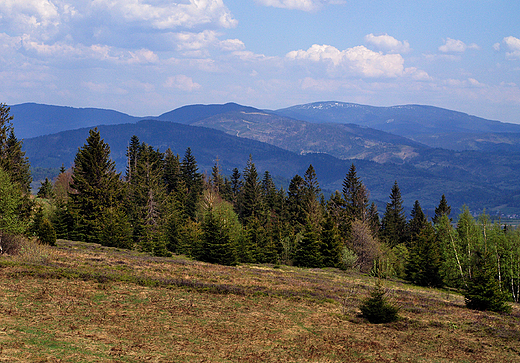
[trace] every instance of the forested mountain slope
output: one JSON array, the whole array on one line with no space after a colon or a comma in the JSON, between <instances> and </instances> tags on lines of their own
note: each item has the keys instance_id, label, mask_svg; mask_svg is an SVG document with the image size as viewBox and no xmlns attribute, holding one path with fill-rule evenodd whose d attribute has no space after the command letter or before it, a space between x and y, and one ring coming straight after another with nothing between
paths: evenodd
<instances>
[{"instance_id":1,"label":"forested mountain slope","mask_svg":"<svg viewBox=\"0 0 520 363\"><path fill-rule=\"evenodd\" d=\"M169 146L176 154L183 155L187 147L191 148L201 171L209 172L218 158L224 174L229 175L234 166L243 171L250 154L260 172L267 170L274 176L285 178L286 183L296 174L303 175L310 163L314 166L321 186L326 191L341 190L343 180L353 160L341 160L326 154L311 154L301 155L261 142L229 135L224 132L207 128L154 120L148 120L136 123L108 126L99 126L100 134L111 147L111 157L116 163L119 170L124 171L126 166L126 152L131 136L136 134L140 140L164 152ZM400 165L392 163L381 164L363 160L354 160L358 173L371 192L371 199L379 201L380 208L384 208L393 183L396 179L401 187L405 204L411 206L415 200L419 199L424 208L434 208L438 203L440 196L444 193L455 209L465 203L474 208L486 207L490 209L499 206L520 209L520 203L511 197L520 193L516 188L516 184L495 185L496 180L482 177L463 168L445 167L434 167L426 160L417 167L412 165ZM33 167L49 167L58 168L63 164L67 167L71 166L78 148L83 145L88 134L88 128L85 128L24 140L24 148ZM433 155L441 160L447 156L440 150L441 156ZM470 155L459 158L472 160Z\"/></svg>"}]
</instances>

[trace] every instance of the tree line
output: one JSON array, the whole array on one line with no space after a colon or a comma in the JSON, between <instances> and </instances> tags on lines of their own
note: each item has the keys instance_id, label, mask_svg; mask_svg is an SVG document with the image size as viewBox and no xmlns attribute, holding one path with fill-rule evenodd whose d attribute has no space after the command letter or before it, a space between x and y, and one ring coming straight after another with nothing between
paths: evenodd
<instances>
[{"instance_id":1,"label":"tree line","mask_svg":"<svg viewBox=\"0 0 520 363\"><path fill-rule=\"evenodd\" d=\"M0 158L0 194L20 196L9 204L12 212L1 211L0 229L10 233L26 233L51 241L59 238L98 243L112 247L138 249L159 256L181 254L206 262L230 265L241 263L266 263L318 268L323 267L353 268L382 277L399 277L421 286L457 288L479 296L485 293L478 290L484 284L500 302L507 298L518 302L520 293L520 230L491 223L484 213L476 221L465 206L455 222L450 218L451 210L443 194L430 222L416 200L409 219L405 215L399 185L394 183L382 219L353 163L343 180L342 189L327 197L322 193L314 167L310 165L303 176L294 175L287 189L277 188L270 173L259 174L251 156L242 171L235 167L230 175L223 175L218 158L209 174L202 174L189 147L182 157L169 150L161 152L134 136L128 141L126 171L119 174L110 156L110 146L105 143L97 129L91 129L84 145L78 151L71 169L62 168L56 180L42 182L35 205L27 196L30 180L29 165L9 123L8 108L3 105ZM19 221L6 222L8 214L16 217ZM17 157L3 157L11 144L11 154ZM4 191L5 188L16 188L16 193Z\"/></svg>"}]
</instances>

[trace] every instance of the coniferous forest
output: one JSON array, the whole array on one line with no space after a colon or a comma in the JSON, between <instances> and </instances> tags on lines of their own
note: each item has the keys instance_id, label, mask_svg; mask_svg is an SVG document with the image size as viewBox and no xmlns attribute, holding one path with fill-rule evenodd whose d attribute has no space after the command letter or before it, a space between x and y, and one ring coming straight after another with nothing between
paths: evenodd
<instances>
[{"instance_id":1,"label":"coniferous forest","mask_svg":"<svg viewBox=\"0 0 520 363\"><path fill-rule=\"evenodd\" d=\"M231 175L223 175L217 158L210 173L202 173L190 147L180 156L170 150L160 151L133 136L128 142L126 170L119 174L110 156L110 147L97 129L92 129L83 146L77 152L72 169L62 168L57 180L42 182L36 198L31 197L29 163L14 132L8 107L0 105L0 230L2 237L22 234L52 245L58 239L81 241L127 249L135 249L158 256L182 255L205 262L227 265L246 263L294 265L300 267L354 269L383 278L402 278L420 286L453 288L463 290L467 307L483 310L508 311L507 301L519 302L520 296L520 230L493 222L484 214L475 219L466 207L457 216L443 194L432 218L428 219L417 200L409 217L405 215L398 180L393 185L384 211L379 212L353 163L345 175L341 190L328 195L323 194L313 165L309 165L304 175L294 175L287 188L277 188L270 173L259 174L252 154L242 169L235 168Z\"/></svg>"}]
</instances>

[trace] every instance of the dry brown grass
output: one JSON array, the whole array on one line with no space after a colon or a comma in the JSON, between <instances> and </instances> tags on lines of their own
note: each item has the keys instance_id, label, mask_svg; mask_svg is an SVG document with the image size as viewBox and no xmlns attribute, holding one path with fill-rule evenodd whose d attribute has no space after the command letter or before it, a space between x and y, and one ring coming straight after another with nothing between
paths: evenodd
<instances>
[{"instance_id":1,"label":"dry brown grass","mask_svg":"<svg viewBox=\"0 0 520 363\"><path fill-rule=\"evenodd\" d=\"M252 266L226 267L201 263L178 257L169 259L153 258L143 254L81 243L59 241L57 248L45 247L46 257L0 256L0 362L351 362L520 362L520 312L517 305L510 316L466 310L461 296L443 291L417 288L400 282L385 282L393 300L401 306L401 320L392 324L370 325L357 316L360 300L367 296L374 282L368 276L334 270L315 270L268 266Z\"/></svg>"}]
</instances>

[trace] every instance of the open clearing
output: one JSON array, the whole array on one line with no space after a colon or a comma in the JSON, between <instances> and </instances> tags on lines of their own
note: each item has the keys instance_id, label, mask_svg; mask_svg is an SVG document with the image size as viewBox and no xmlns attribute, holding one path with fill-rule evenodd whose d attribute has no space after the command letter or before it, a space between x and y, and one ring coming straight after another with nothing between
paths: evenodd
<instances>
[{"instance_id":1,"label":"open clearing","mask_svg":"<svg viewBox=\"0 0 520 363\"><path fill-rule=\"evenodd\" d=\"M58 248L39 246L35 252L12 256L0 256L0 362L334 362L520 362L520 308L515 304L511 315L466 310L461 295L441 290L420 288L398 281L384 281L391 299L401 307L401 320L391 324L371 325L358 316L360 301L367 296L374 285L374 279L362 274L331 269L301 269L283 266L246 265L227 267L196 262L182 257L158 258L135 252L70 241L58 241Z\"/></svg>"}]
</instances>

